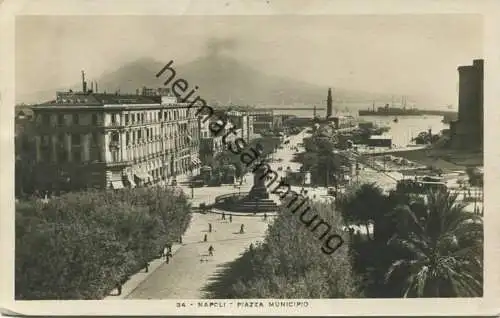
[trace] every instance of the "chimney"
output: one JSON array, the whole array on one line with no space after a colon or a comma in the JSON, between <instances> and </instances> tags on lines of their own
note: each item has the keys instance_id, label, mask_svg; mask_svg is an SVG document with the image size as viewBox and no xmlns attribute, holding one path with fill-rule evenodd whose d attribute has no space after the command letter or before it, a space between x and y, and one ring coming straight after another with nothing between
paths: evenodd
<instances>
[{"instance_id":1,"label":"chimney","mask_svg":"<svg viewBox=\"0 0 500 318\"><path fill-rule=\"evenodd\" d=\"M85 80L85 73L82 69L81 73L82 75L82 87L83 93L86 93L87 91L87 84Z\"/></svg>"}]
</instances>

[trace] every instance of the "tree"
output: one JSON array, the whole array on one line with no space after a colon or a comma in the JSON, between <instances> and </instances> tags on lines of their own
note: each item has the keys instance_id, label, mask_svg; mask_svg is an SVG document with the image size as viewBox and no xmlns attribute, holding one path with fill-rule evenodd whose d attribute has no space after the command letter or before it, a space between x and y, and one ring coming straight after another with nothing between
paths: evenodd
<instances>
[{"instance_id":1,"label":"tree","mask_svg":"<svg viewBox=\"0 0 500 318\"><path fill-rule=\"evenodd\" d=\"M181 193L157 187L152 188L125 189L118 191L92 191L66 194L52 199L46 205L36 200L16 203L16 254L15 293L17 299L99 299L105 296L114 288L116 283L126 281L129 276L141 269L145 262L157 257L160 250L166 243L178 238L188 227L191 215L187 198Z\"/></svg>"},{"instance_id":2,"label":"tree","mask_svg":"<svg viewBox=\"0 0 500 318\"><path fill-rule=\"evenodd\" d=\"M389 245L397 248L407 253L407 257L402 257L394 260L386 273L386 282L393 280L398 281L402 297L477 297L482 295L483 274L483 227L482 218L475 214L464 211L464 204L457 202L457 195L444 191L427 194L426 201L398 207L398 223L400 227L396 235L389 241Z\"/></svg>"},{"instance_id":3,"label":"tree","mask_svg":"<svg viewBox=\"0 0 500 318\"><path fill-rule=\"evenodd\" d=\"M369 224L373 224L374 228L374 237L371 239L376 239L378 232L377 227L382 225L380 224L384 222L385 215L388 211L389 204L388 199L384 194L382 189L374 183L369 184L367 183L350 189L345 196L339 198L338 205L342 213L345 220L356 224L363 224L366 229L368 237L370 238Z\"/></svg>"}]
</instances>

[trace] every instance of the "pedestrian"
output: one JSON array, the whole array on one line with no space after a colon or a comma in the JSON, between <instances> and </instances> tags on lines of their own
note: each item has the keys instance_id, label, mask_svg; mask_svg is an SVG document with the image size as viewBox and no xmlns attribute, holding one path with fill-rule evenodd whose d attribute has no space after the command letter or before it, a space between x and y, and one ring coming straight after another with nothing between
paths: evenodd
<instances>
[{"instance_id":1,"label":"pedestrian","mask_svg":"<svg viewBox=\"0 0 500 318\"><path fill-rule=\"evenodd\" d=\"M169 264L169 262L171 254L169 253L168 252L165 256L165 260L166 264Z\"/></svg>"},{"instance_id":2,"label":"pedestrian","mask_svg":"<svg viewBox=\"0 0 500 318\"><path fill-rule=\"evenodd\" d=\"M120 283L118 282L117 284L116 282L117 296L120 296L122 293L122 287Z\"/></svg>"},{"instance_id":3,"label":"pedestrian","mask_svg":"<svg viewBox=\"0 0 500 318\"><path fill-rule=\"evenodd\" d=\"M232 223L232 215L230 215L229 218L230 223Z\"/></svg>"},{"instance_id":4,"label":"pedestrian","mask_svg":"<svg viewBox=\"0 0 500 318\"><path fill-rule=\"evenodd\" d=\"M209 255L209 256L213 256L214 250L213 246L211 244L208 249Z\"/></svg>"},{"instance_id":5,"label":"pedestrian","mask_svg":"<svg viewBox=\"0 0 500 318\"><path fill-rule=\"evenodd\" d=\"M145 272L148 273L149 269L149 262L145 262Z\"/></svg>"},{"instance_id":6,"label":"pedestrian","mask_svg":"<svg viewBox=\"0 0 500 318\"><path fill-rule=\"evenodd\" d=\"M167 246L168 250L168 251L171 255L172 251L172 243L169 242Z\"/></svg>"},{"instance_id":7,"label":"pedestrian","mask_svg":"<svg viewBox=\"0 0 500 318\"><path fill-rule=\"evenodd\" d=\"M208 230L210 234L212 231L212 225L210 222L208 225Z\"/></svg>"},{"instance_id":8,"label":"pedestrian","mask_svg":"<svg viewBox=\"0 0 500 318\"><path fill-rule=\"evenodd\" d=\"M264 220L267 220L267 213L264 213Z\"/></svg>"},{"instance_id":9,"label":"pedestrian","mask_svg":"<svg viewBox=\"0 0 500 318\"><path fill-rule=\"evenodd\" d=\"M244 232L244 224L241 224L240 229L240 234L243 234Z\"/></svg>"},{"instance_id":10,"label":"pedestrian","mask_svg":"<svg viewBox=\"0 0 500 318\"><path fill-rule=\"evenodd\" d=\"M168 247L166 246L163 250L162 258L165 257L167 257L168 253Z\"/></svg>"},{"instance_id":11,"label":"pedestrian","mask_svg":"<svg viewBox=\"0 0 500 318\"><path fill-rule=\"evenodd\" d=\"M179 236L179 243L182 244L182 236Z\"/></svg>"},{"instance_id":12,"label":"pedestrian","mask_svg":"<svg viewBox=\"0 0 500 318\"><path fill-rule=\"evenodd\" d=\"M207 237L208 239L207 234L204 234L204 240L202 241L207 242Z\"/></svg>"},{"instance_id":13,"label":"pedestrian","mask_svg":"<svg viewBox=\"0 0 500 318\"><path fill-rule=\"evenodd\" d=\"M226 219L225 214L223 211L222 216L222 220L225 220Z\"/></svg>"}]
</instances>

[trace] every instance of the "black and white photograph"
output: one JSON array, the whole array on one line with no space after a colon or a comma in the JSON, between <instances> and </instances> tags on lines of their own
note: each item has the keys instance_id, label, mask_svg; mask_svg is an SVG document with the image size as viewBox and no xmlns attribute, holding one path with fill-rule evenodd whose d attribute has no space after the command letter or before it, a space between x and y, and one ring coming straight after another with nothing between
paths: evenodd
<instances>
[{"instance_id":1,"label":"black and white photograph","mask_svg":"<svg viewBox=\"0 0 500 318\"><path fill-rule=\"evenodd\" d=\"M484 181L485 131L485 76L489 63L485 48L485 16L479 13L265 14L63 14L57 14L20 14L15 17L12 97L13 135L9 132L15 161L12 167L12 223L1 225L12 230L12 284L14 301L99 301L119 307L138 300L146 305L170 299L167 314L264 312L269 313L315 313L316 301L337 299L370 300L484 300L487 279L484 221L486 202ZM286 5L262 0L252 3L280 10ZM223 9L236 5L230 1L217 1ZM12 159L4 152L2 162Z\"/></svg>"}]
</instances>

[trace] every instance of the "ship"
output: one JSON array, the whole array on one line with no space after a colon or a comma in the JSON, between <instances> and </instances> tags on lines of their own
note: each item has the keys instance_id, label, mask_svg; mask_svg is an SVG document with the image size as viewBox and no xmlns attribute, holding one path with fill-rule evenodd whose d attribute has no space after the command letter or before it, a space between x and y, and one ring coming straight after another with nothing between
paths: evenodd
<instances>
[{"instance_id":1,"label":"ship","mask_svg":"<svg viewBox=\"0 0 500 318\"><path fill-rule=\"evenodd\" d=\"M421 110L414 108L406 108L406 99L404 96L401 103L403 107L395 107L386 103L384 107L379 107L375 110L375 103L373 103L371 110L361 110L358 112L359 116L396 116L394 117L401 116L419 116L424 114Z\"/></svg>"},{"instance_id":2,"label":"ship","mask_svg":"<svg viewBox=\"0 0 500 318\"><path fill-rule=\"evenodd\" d=\"M372 106L372 109L364 110L359 110L358 115L361 116L389 116L393 117L404 116L422 116L426 115L441 116L445 116L453 118L459 114L455 111L449 110L426 110L414 108L406 108L406 100L407 99L403 98L402 107L397 107L391 106L387 104L383 107L379 107L375 110L375 102Z\"/></svg>"}]
</instances>

